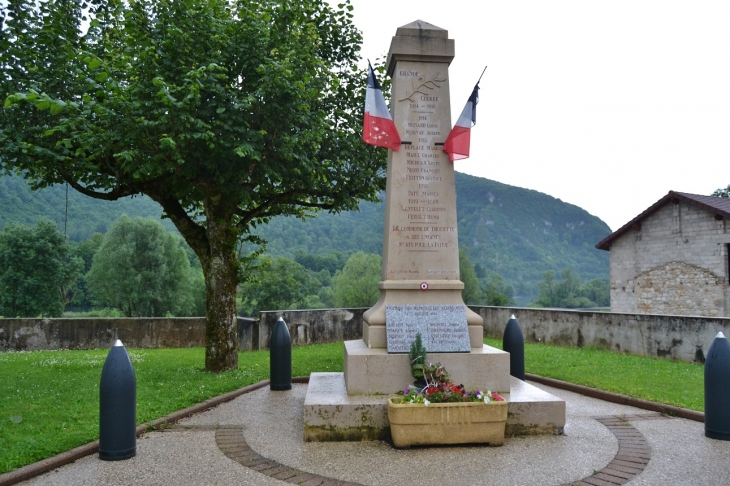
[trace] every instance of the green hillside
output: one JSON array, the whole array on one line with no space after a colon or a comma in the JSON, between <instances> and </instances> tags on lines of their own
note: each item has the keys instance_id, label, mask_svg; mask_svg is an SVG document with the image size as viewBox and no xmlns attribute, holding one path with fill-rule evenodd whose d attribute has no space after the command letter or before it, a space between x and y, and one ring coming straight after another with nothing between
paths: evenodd
<instances>
[{"instance_id":1,"label":"green hillside","mask_svg":"<svg viewBox=\"0 0 730 486\"><path fill-rule=\"evenodd\" d=\"M537 285L544 271L571 268L585 281L595 278L609 279L609 253L594 248L596 243L612 232L603 221L580 208L545 194L456 172L458 228L460 248L469 248L469 255L473 264L480 264L485 270L500 273L515 290L518 302L526 303L537 296ZM335 215L324 213L306 222L293 218L276 218L257 232L269 241L268 253L290 257L299 249L312 253L325 253L335 250L350 252L361 250L381 254L384 217L384 203L362 202L359 211Z\"/></svg>"},{"instance_id":2,"label":"green hillside","mask_svg":"<svg viewBox=\"0 0 730 486\"><path fill-rule=\"evenodd\" d=\"M545 194L463 174L456 173L458 227L460 247L468 247L472 262L479 262L487 269L502 274L519 294L536 294L535 283L540 280L543 272L550 270L558 272L564 268L571 268L585 281L595 278L609 279L609 253L595 249L594 245L612 232L603 221L580 208Z\"/></svg>"},{"instance_id":3,"label":"green hillside","mask_svg":"<svg viewBox=\"0 0 730 486\"><path fill-rule=\"evenodd\" d=\"M542 193L456 172L456 179L459 241L462 248L468 248L471 261L485 270L499 272L515 290L518 302L525 303L537 296L537 285L544 271L571 268L585 281L595 278L608 278L608 252L596 250L593 245L612 232L604 222L580 208ZM381 254L382 250L384 203L362 202L359 212L348 212L337 215L323 213L304 222L295 218L276 217L268 225L257 228L257 233L269 241L268 253L293 258L297 250L320 254L336 251L351 253L362 251ZM0 177L0 228L10 221L32 226L41 216L55 221L60 229L64 228L66 190L63 185L32 192L20 177ZM126 198L116 202L101 201L86 197L69 189L67 231L69 239L79 242L87 239L96 231L104 232L120 215L161 217L159 205L145 197ZM170 231L175 229L167 219L162 222Z\"/></svg>"},{"instance_id":4,"label":"green hillside","mask_svg":"<svg viewBox=\"0 0 730 486\"><path fill-rule=\"evenodd\" d=\"M0 176L0 230L8 223L15 223L32 226L42 217L55 222L60 231L64 231L64 221L68 238L75 242L87 240L96 232L105 233L112 223L122 215L160 218L162 213L161 207L146 196L130 197L117 201L105 201L91 198L83 195L73 189L68 188L68 208L66 212L66 186L60 185L50 187L37 191L32 191L21 177L7 176ZM165 219L162 224L169 230L174 230L172 223Z\"/></svg>"}]
</instances>

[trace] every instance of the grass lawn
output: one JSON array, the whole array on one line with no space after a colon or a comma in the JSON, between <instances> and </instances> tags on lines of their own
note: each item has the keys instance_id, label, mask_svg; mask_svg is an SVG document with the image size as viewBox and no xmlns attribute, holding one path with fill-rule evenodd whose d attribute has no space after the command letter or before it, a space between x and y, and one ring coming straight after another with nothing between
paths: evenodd
<instances>
[{"instance_id":1,"label":"grass lawn","mask_svg":"<svg viewBox=\"0 0 730 486\"><path fill-rule=\"evenodd\" d=\"M704 368L702 364L673 361L665 359L641 357L590 348L569 348L539 344L525 344L525 372L552 378L652 401L704 412ZM485 343L501 349L501 340L485 339Z\"/></svg>"},{"instance_id":2,"label":"grass lawn","mask_svg":"<svg viewBox=\"0 0 730 486\"><path fill-rule=\"evenodd\" d=\"M0 434L0 474L51 456L98 439L99 399L100 373L109 350L88 351L48 351L0 353ZM137 422L141 424L230 391L269 378L269 351L239 352L239 370L215 374L204 372L204 348L184 348L180 349L128 349L135 371L137 386ZM293 376L304 376L313 371L343 371L343 346L341 342L314 346L296 347L292 350Z\"/></svg>"},{"instance_id":3,"label":"grass lawn","mask_svg":"<svg viewBox=\"0 0 730 486\"><path fill-rule=\"evenodd\" d=\"M0 474L98 439L99 378L108 350L88 351L0 352ZM697 410L703 411L703 367L699 365L617 354L607 351L556 347L536 344L526 344L526 372ZM261 351L239 353L239 370L217 374L206 373L203 369L205 351L201 348L143 349L128 350L135 369L137 384L137 419L139 424L151 421L178 410L269 377L269 352ZM293 348L293 376L305 376L314 371L343 371L343 347L342 342ZM486 339L488 345L501 347L501 341Z\"/></svg>"}]
</instances>

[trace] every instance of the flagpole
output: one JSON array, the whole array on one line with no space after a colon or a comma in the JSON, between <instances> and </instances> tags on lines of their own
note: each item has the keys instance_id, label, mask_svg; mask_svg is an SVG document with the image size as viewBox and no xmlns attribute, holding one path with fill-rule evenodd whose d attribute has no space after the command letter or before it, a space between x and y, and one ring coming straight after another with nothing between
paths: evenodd
<instances>
[{"instance_id":1,"label":"flagpole","mask_svg":"<svg viewBox=\"0 0 730 486\"><path fill-rule=\"evenodd\" d=\"M452 162L459 159L469 158L470 134L471 127L476 123L476 106L478 99L479 84L487 68L486 64L485 67L472 91L465 107L444 143L435 143L443 147L443 151L449 154L449 160Z\"/></svg>"},{"instance_id":2,"label":"flagpole","mask_svg":"<svg viewBox=\"0 0 730 486\"><path fill-rule=\"evenodd\" d=\"M486 70L488 66L485 66L485 67L477 83L477 85L478 85L482 78L482 77Z\"/></svg>"}]
</instances>

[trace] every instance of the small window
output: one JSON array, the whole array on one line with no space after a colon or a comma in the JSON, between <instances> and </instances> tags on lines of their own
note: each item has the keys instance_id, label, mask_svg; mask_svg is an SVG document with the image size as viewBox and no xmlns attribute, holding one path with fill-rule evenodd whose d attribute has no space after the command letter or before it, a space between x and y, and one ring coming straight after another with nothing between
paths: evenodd
<instances>
[{"instance_id":1,"label":"small window","mask_svg":"<svg viewBox=\"0 0 730 486\"><path fill-rule=\"evenodd\" d=\"M730 244L726 244L725 262L726 264L726 282L729 286L730 284Z\"/></svg>"}]
</instances>

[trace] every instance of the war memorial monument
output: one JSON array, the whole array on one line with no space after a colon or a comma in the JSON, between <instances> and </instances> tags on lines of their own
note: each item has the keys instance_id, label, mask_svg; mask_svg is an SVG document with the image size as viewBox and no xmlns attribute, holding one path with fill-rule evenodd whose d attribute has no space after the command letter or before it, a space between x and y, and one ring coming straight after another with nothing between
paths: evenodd
<instances>
[{"instance_id":1,"label":"war memorial monument","mask_svg":"<svg viewBox=\"0 0 730 486\"><path fill-rule=\"evenodd\" d=\"M392 78L391 115L403 142L399 151L389 150L388 157L382 273L378 303L364 313L363 339L345 342L344 373L312 373L304 406L304 440L314 441L383 439L389 437L386 399L413 382L407 351L417 332L422 334L429 361L442 363L454 379L469 389L491 390L504 395L509 403L506 435L562 433L565 422L565 402L510 375L509 353L483 344L483 319L464 305L461 293L465 285L460 281L454 167L442 146L452 127L448 69L455 52L454 42L445 30L422 21L416 21L397 29L387 57L387 74Z\"/></svg>"}]
</instances>

